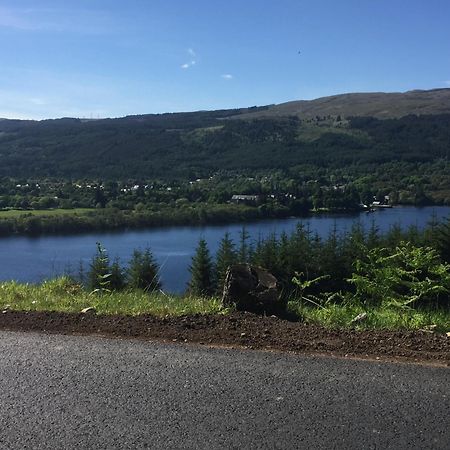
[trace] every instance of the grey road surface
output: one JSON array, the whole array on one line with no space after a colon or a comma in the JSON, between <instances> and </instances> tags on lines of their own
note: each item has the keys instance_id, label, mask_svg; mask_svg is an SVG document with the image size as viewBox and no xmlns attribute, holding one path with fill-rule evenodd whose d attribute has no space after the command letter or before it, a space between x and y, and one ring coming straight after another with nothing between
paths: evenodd
<instances>
[{"instance_id":1,"label":"grey road surface","mask_svg":"<svg viewBox=\"0 0 450 450\"><path fill-rule=\"evenodd\" d=\"M46 335L33 333L0 332L0 449L68 449L72 448L101 449L152 448L181 449L250 448L403 449L450 449L450 369L304 356L285 354L207 348L192 346L90 337Z\"/></svg>"}]
</instances>

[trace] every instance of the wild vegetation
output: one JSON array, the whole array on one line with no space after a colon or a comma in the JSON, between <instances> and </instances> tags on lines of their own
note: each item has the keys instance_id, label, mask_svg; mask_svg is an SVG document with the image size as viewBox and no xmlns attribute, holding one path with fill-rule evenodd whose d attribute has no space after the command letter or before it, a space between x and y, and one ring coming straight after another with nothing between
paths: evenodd
<instances>
[{"instance_id":1,"label":"wild vegetation","mask_svg":"<svg viewBox=\"0 0 450 450\"><path fill-rule=\"evenodd\" d=\"M251 241L244 227L239 242L234 243L227 234L222 239L219 250L213 259L204 240L200 240L190 268L191 279L184 296L175 296L164 293L159 282L159 269L149 249L134 251L129 267L123 268L117 260L111 262L105 249L99 244L88 271L76 279L68 277L47 281L39 285L27 285L10 282L0 284L0 307L16 309L78 311L91 305L100 313L139 314L145 312L156 314L227 313L220 300L221 288L226 268L237 262L246 262L264 267L277 276L290 313L302 320L324 324L328 326L369 328L412 329L431 327L430 330L450 332L450 220L440 224L433 223L424 232L411 227L407 232L394 226L389 233L381 234L373 227L367 231L356 225L351 232L339 235L334 229L326 239L321 239L300 224L295 232L290 235L272 236L266 240Z\"/></svg>"},{"instance_id":2,"label":"wild vegetation","mask_svg":"<svg viewBox=\"0 0 450 450\"><path fill-rule=\"evenodd\" d=\"M10 309L15 310L79 312L83 309L89 307L95 308L97 314L124 314L129 315L152 314L157 316L199 314L213 314L225 312L218 298L204 298L192 296L182 296L165 294L160 292L147 292L142 290L102 291L93 294L69 277L63 277L57 279L46 281L38 285L9 282L0 283L0 309Z\"/></svg>"}]
</instances>

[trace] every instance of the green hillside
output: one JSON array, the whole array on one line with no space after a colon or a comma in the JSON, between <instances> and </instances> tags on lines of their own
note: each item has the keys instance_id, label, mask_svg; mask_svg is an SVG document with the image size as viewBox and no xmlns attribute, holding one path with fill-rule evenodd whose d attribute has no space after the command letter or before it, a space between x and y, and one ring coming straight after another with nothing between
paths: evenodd
<instances>
[{"instance_id":1,"label":"green hillside","mask_svg":"<svg viewBox=\"0 0 450 450\"><path fill-rule=\"evenodd\" d=\"M450 88L428 90L415 90L402 93L385 93L381 92L369 93L352 93L330 96L308 101L304 100L287 102L277 105L272 105L263 111L254 111L244 114L241 118L281 117L291 115L295 115L301 118L313 118L317 116L368 116L380 118L397 118L412 114L417 115L444 114L450 113Z\"/></svg>"},{"instance_id":2,"label":"green hillside","mask_svg":"<svg viewBox=\"0 0 450 450\"><path fill-rule=\"evenodd\" d=\"M450 89L429 91L414 91L403 94L349 94L311 101L257 108L154 115L131 116L115 119L93 120L65 119L37 121L0 120L0 177L34 177L126 179L130 178L189 179L208 175L219 170L233 171L287 169L304 165L329 168L345 167L349 165L368 165L399 161L423 163L442 159L447 160L450 146ZM382 115L388 113L395 118L360 117ZM424 115L410 115L418 111Z\"/></svg>"}]
</instances>

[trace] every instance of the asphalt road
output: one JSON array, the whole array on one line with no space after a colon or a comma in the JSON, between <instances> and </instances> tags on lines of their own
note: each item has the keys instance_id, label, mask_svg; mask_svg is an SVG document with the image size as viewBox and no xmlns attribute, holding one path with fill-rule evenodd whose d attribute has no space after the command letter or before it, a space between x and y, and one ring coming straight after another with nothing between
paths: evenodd
<instances>
[{"instance_id":1,"label":"asphalt road","mask_svg":"<svg viewBox=\"0 0 450 450\"><path fill-rule=\"evenodd\" d=\"M88 337L47 335L32 333L0 332L0 449L133 448L209 448L298 448L377 449L450 448L450 369L261 352L206 348L195 346Z\"/></svg>"}]
</instances>

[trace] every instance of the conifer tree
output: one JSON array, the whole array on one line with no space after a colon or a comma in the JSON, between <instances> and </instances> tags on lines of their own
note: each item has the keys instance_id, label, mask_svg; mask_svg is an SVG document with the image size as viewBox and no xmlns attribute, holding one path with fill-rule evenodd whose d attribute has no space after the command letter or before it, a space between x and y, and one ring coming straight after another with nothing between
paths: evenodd
<instances>
[{"instance_id":1,"label":"conifer tree","mask_svg":"<svg viewBox=\"0 0 450 450\"><path fill-rule=\"evenodd\" d=\"M245 227L244 225L240 233L240 245L238 253L238 259L239 263L248 263L250 259L250 253L251 253L249 245L248 240L250 236Z\"/></svg>"},{"instance_id":2,"label":"conifer tree","mask_svg":"<svg viewBox=\"0 0 450 450\"><path fill-rule=\"evenodd\" d=\"M235 249L235 246L227 231L220 243L219 248L216 255L216 263L215 267L216 271L217 287L217 293L222 291L225 278L228 268L237 262L237 253Z\"/></svg>"},{"instance_id":3,"label":"conifer tree","mask_svg":"<svg viewBox=\"0 0 450 450\"><path fill-rule=\"evenodd\" d=\"M313 239L310 230L301 223L298 223L294 232L289 239L289 252L291 260L291 274L297 272L307 274L312 273L316 270L314 268L316 263L313 251Z\"/></svg>"},{"instance_id":4,"label":"conifer tree","mask_svg":"<svg viewBox=\"0 0 450 450\"><path fill-rule=\"evenodd\" d=\"M125 285L125 279L124 272L121 266L118 258L115 258L110 268L110 272L109 283L111 290L120 290L124 289Z\"/></svg>"},{"instance_id":5,"label":"conifer tree","mask_svg":"<svg viewBox=\"0 0 450 450\"><path fill-rule=\"evenodd\" d=\"M159 278L159 267L150 250L148 248L143 252L137 249L134 250L127 272L128 278L128 284L130 288L138 289L142 289L146 291L153 291L161 289L161 284Z\"/></svg>"},{"instance_id":6,"label":"conifer tree","mask_svg":"<svg viewBox=\"0 0 450 450\"><path fill-rule=\"evenodd\" d=\"M211 295L214 291L213 270L213 265L207 244L204 239L200 239L195 254L192 258L192 262L189 268L191 275L191 279L189 285L189 291L194 295L205 296Z\"/></svg>"},{"instance_id":7,"label":"conifer tree","mask_svg":"<svg viewBox=\"0 0 450 450\"><path fill-rule=\"evenodd\" d=\"M339 235L337 230L336 223L330 232L328 237L321 246L319 256L319 267L320 269L319 276L325 276L329 277L322 287L332 290L339 289L344 279L345 270L344 263L342 256L342 240Z\"/></svg>"},{"instance_id":8,"label":"conifer tree","mask_svg":"<svg viewBox=\"0 0 450 450\"><path fill-rule=\"evenodd\" d=\"M427 226L423 233L424 239L424 245L433 247L438 250L439 246L439 236L442 224L441 224L435 211L433 212L430 219L427 224Z\"/></svg>"},{"instance_id":9,"label":"conifer tree","mask_svg":"<svg viewBox=\"0 0 450 450\"><path fill-rule=\"evenodd\" d=\"M450 264L450 217L445 220L445 222L438 226L438 229L436 239L436 246L441 257L443 261Z\"/></svg>"},{"instance_id":10,"label":"conifer tree","mask_svg":"<svg viewBox=\"0 0 450 450\"><path fill-rule=\"evenodd\" d=\"M342 243L342 260L344 265L346 269L351 273L353 265L356 259L361 259L367 252L367 247L366 242L367 240L365 230L363 226L360 222L355 222L352 226L351 230L343 236Z\"/></svg>"},{"instance_id":11,"label":"conifer tree","mask_svg":"<svg viewBox=\"0 0 450 450\"><path fill-rule=\"evenodd\" d=\"M280 237L278 244L277 253L277 270L275 274L282 286L285 288L294 275L292 260L296 257L290 253L290 246L289 239L286 233L284 231Z\"/></svg>"},{"instance_id":12,"label":"conifer tree","mask_svg":"<svg viewBox=\"0 0 450 450\"><path fill-rule=\"evenodd\" d=\"M277 257L278 243L275 234L273 234L266 239L259 242L252 256L252 261L253 263L266 269L275 274L277 271Z\"/></svg>"},{"instance_id":13,"label":"conifer tree","mask_svg":"<svg viewBox=\"0 0 450 450\"><path fill-rule=\"evenodd\" d=\"M387 247L391 248L397 246L403 239L403 232L401 228L400 224L396 223L392 225L391 225L389 230L385 235L383 240L384 240L383 244Z\"/></svg>"},{"instance_id":14,"label":"conifer tree","mask_svg":"<svg viewBox=\"0 0 450 450\"><path fill-rule=\"evenodd\" d=\"M110 269L109 258L105 248L97 241L97 251L95 256L94 256L90 265L90 269L87 276L88 280L88 289L93 292L102 292L110 290L110 280L111 274Z\"/></svg>"},{"instance_id":15,"label":"conifer tree","mask_svg":"<svg viewBox=\"0 0 450 450\"><path fill-rule=\"evenodd\" d=\"M374 220L372 220L370 228L367 234L367 246L370 250L371 249L378 247L380 244L380 242L379 229Z\"/></svg>"},{"instance_id":16,"label":"conifer tree","mask_svg":"<svg viewBox=\"0 0 450 450\"><path fill-rule=\"evenodd\" d=\"M255 244L252 256L251 263L252 264L261 266L261 259L262 249L264 241L260 234Z\"/></svg>"}]
</instances>

